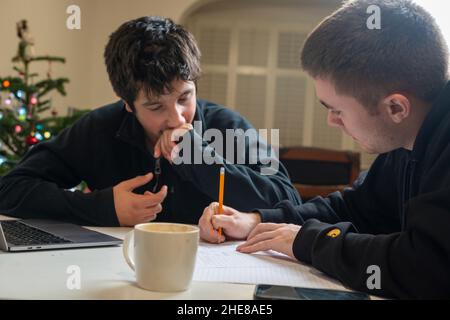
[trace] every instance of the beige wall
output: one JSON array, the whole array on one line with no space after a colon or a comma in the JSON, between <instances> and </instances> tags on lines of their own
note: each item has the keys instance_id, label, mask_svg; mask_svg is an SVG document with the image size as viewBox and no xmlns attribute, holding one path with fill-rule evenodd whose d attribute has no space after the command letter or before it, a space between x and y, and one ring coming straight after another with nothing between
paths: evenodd
<instances>
[{"instance_id":1,"label":"beige wall","mask_svg":"<svg viewBox=\"0 0 450 320\"><path fill-rule=\"evenodd\" d=\"M53 105L63 112L67 106L80 106L88 103L89 96L87 88L89 76L85 75L86 66L90 63L87 55L81 53L88 43L89 30L83 29L78 32L70 32L66 27L66 8L72 2L65 0L40 0L36 1L28 0L0 0L1 5L0 16L0 38L2 42L0 52L0 76L17 75L12 69L11 59L16 53L18 41L16 33L16 22L22 19L27 19L36 44L35 46L36 54L43 55L49 54L66 57L67 61L65 65L54 64L52 68L54 77L61 76L68 77L71 82L67 87L68 96L63 99L54 94ZM45 76L49 65L44 62L35 62L32 66L32 71L39 72L41 76ZM89 1L77 1L82 7Z\"/></svg>"},{"instance_id":2,"label":"beige wall","mask_svg":"<svg viewBox=\"0 0 450 320\"><path fill-rule=\"evenodd\" d=\"M145 15L160 15L169 17L178 22L187 12L206 1L200 0L0 0L0 76L13 75L11 59L16 53L18 41L16 34L16 22L22 19L27 19L32 34L36 42L36 54L43 55L47 54L63 56L67 60L65 65L56 65L52 67L54 77L61 76L70 78L70 83L67 87L68 96L60 98L57 94L53 95L53 106L64 114L67 107L71 106L79 108L94 108L113 101L115 97L109 83L103 62L103 50L109 34L123 22L127 20ZM70 4L75 4L81 7L81 30L67 30L66 25L67 16L66 9ZM33 70L45 76L49 64L36 62Z\"/></svg>"}]
</instances>

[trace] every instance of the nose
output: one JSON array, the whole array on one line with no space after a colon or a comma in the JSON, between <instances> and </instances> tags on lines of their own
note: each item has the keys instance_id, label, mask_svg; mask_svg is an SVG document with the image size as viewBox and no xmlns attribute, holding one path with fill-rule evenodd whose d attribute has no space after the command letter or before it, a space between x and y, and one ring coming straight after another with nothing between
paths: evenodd
<instances>
[{"instance_id":1,"label":"nose","mask_svg":"<svg viewBox=\"0 0 450 320\"><path fill-rule=\"evenodd\" d=\"M184 109L182 105L175 104L170 110L168 117L168 121L167 126L170 128L176 128L181 126L185 124L186 120L183 114Z\"/></svg>"},{"instance_id":2,"label":"nose","mask_svg":"<svg viewBox=\"0 0 450 320\"><path fill-rule=\"evenodd\" d=\"M342 128L343 127L343 123L339 116L335 114L330 110L329 112L328 110L327 121L329 126L334 127Z\"/></svg>"}]
</instances>

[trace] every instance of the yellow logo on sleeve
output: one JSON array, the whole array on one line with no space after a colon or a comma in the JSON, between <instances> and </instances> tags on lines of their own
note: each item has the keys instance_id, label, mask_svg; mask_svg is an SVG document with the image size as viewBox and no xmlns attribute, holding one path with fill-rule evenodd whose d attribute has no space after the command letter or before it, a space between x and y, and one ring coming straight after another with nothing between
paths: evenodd
<instances>
[{"instance_id":1,"label":"yellow logo on sleeve","mask_svg":"<svg viewBox=\"0 0 450 320\"><path fill-rule=\"evenodd\" d=\"M327 236L334 238L340 235L341 232L340 229L336 228L334 229L333 229L327 233Z\"/></svg>"}]
</instances>

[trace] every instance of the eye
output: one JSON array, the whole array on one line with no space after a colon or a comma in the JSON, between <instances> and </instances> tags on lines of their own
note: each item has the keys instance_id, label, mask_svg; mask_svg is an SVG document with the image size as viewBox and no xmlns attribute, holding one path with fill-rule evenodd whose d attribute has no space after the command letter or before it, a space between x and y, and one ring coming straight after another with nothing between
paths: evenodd
<instances>
[{"instance_id":1,"label":"eye","mask_svg":"<svg viewBox=\"0 0 450 320\"><path fill-rule=\"evenodd\" d=\"M336 116L339 116L343 113L341 111L337 110L330 110L332 114Z\"/></svg>"},{"instance_id":2,"label":"eye","mask_svg":"<svg viewBox=\"0 0 450 320\"><path fill-rule=\"evenodd\" d=\"M152 108L147 108L151 111L157 111L162 109L162 105L158 105L154 106L150 107Z\"/></svg>"},{"instance_id":3,"label":"eye","mask_svg":"<svg viewBox=\"0 0 450 320\"><path fill-rule=\"evenodd\" d=\"M183 103L189 100L190 94L191 93L187 93L183 95L179 98L179 102L182 103Z\"/></svg>"}]
</instances>

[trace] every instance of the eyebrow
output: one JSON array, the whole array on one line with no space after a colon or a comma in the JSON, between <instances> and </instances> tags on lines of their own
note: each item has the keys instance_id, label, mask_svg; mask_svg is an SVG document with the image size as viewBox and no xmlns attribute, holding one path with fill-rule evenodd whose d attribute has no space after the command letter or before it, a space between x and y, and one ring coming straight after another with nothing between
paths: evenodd
<instances>
[{"instance_id":1,"label":"eyebrow","mask_svg":"<svg viewBox=\"0 0 450 320\"><path fill-rule=\"evenodd\" d=\"M146 101L141 105L147 107L159 104L161 104L161 102L157 101ZM193 88L188 88L190 89L186 89L180 96L180 97L189 93L193 92Z\"/></svg>"},{"instance_id":2,"label":"eyebrow","mask_svg":"<svg viewBox=\"0 0 450 320\"><path fill-rule=\"evenodd\" d=\"M334 110L337 109L333 107L324 102L325 101L320 100L319 101L325 108Z\"/></svg>"}]
</instances>

